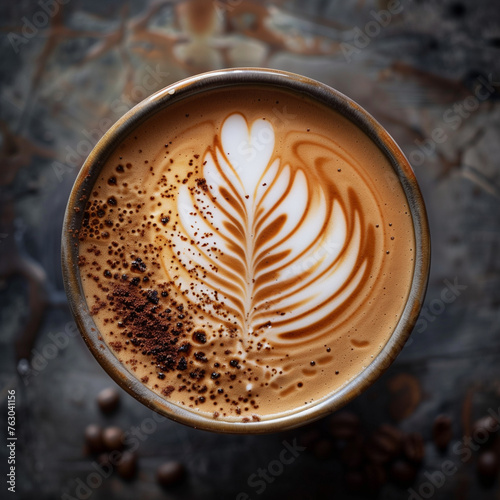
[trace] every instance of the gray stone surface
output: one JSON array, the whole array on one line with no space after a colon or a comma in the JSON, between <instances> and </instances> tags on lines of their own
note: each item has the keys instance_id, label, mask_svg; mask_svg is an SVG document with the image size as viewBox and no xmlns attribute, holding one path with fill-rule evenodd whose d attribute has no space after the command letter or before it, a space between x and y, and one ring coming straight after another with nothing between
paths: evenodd
<instances>
[{"instance_id":1,"label":"gray stone surface","mask_svg":"<svg viewBox=\"0 0 500 500\"><path fill-rule=\"evenodd\" d=\"M243 65L272 67L301 73L329 84L356 100L387 128L411 160L427 204L432 236L432 268L423 317L407 346L387 373L349 407L361 417L366 433L387 421L406 431L421 431L426 439L426 459L413 486L417 492L429 481L424 473L440 471L445 460L451 460L457 469L439 488L432 487L432 499L498 499L498 481L488 489L478 483L475 472L477 453L467 460L453 445L441 455L431 442L431 425L437 414L446 413L453 418L453 442L463 443L474 419L500 406L500 12L497 2L486 0L456 2L327 1L253 2L246 0L200 2L210 6L202 30L196 31L183 10L188 2L53 1L58 13L47 14L39 2L0 2L0 373L1 415L6 415L6 390L17 390L17 499L84 498L76 480L86 481L93 471L91 458L82 454L84 428L88 423L117 424L128 430L153 423L151 412L123 392L121 411L109 417L101 416L94 401L98 391L113 384L77 336L55 337L73 324L64 298L60 268L60 236L63 213L70 189L85 156L111 123L142 98L174 81L205 70ZM92 499L235 499L240 491L252 498L296 499L358 498L345 489L344 472L336 456L321 461L307 449L259 494L246 480L261 467L266 469L279 455L285 439L291 443L305 431L269 436L231 436L208 434L163 419L138 447L140 473L134 482L125 482L114 475L91 491ZM155 467L168 459L181 460L189 471L183 484L166 492L154 482ZM372 491L359 498L407 499L410 492L389 484L377 493ZM22 377L16 371L17 341L32 354L30 375ZM452 303L444 304L440 296L450 282L466 286ZM398 5L385 26L374 24L374 14ZM0 472L7 473L6 447L0 444ZM10 498L3 482L0 498ZM323 421L314 426L325 435ZM59 347L54 338L66 339Z\"/></svg>"}]
</instances>

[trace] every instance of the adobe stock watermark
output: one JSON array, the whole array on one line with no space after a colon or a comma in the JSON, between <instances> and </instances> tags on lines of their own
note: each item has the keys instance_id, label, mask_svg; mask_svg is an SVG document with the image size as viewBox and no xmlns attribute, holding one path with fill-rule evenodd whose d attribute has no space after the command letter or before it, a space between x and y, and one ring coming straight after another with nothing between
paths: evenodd
<instances>
[{"instance_id":1,"label":"adobe stock watermark","mask_svg":"<svg viewBox=\"0 0 500 500\"><path fill-rule=\"evenodd\" d=\"M275 481L277 477L283 474L286 466L292 464L307 447L297 445L296 439L293 439L292 444L285 440L282 442L283 448L276 459L270 461L265 468L259 468L248 477L247 484L255 493L256 495L260 495L266 491L267 487ZM241 492L236 496L236 500L250 500L252 497L247 492Z\"/></svg>"},{"instance_id":2,"label":"adobe stock watermark","mask_svg":"<svg viewBox=\"0 0 500 500\"><path fill-rule=\"evenodd\" d=\"M475 429L472 431L472 435L464 435L461 440L456 442L452 447L452 451L454 455L460 457L461 462L465 464L470 460L474 452L478 451L489 439L491 434L500 431L500 407L496 411L490 407L488 414L494 418L488 423L492 426ZM440 469L432 472L426 471L423 474L427 480L421 483L416 489L410 488L407 490L409 494L408 500L426 500L431 498L437 490L443 487L446 483L447 479L457 473L459 469L453 461L448 459L442 462Z\"/></svg>"},{"instance_id":3,"label":"adobe stock watermark","mask_svg":"<svg viewBox=\"0 0 500 500\"><path fill-rule=\"evenodd\" d=\"M23 371L22 375L23 383L27 386L32 378L36 377L45 370L51 360L55 359L59 354L67 348L70 344L71 339L79 336L78 328L74 322L69 322L65 324L64 331L53 333L52 332L47 335L50 340L40 347L31 351L32 359L31 357L30 369Z\"/></svg>"},{"instance_id":4,"label":"adobe stock watermark","mask_svg":"<svg viewBox=\"0 0 500 500\"><path fill-rule=\"evenodd\" d=\"M61 182L65 174L79 168L97 143L108 129L113 125L114 120L107 118L101 118L96 127L89 130L84 129L80 132L83 137L74 148L70 146L65 146L66 154L64 163L56 160L52 162L52 168L59 182ZM155 69L147 65L144 69L145 73L140 84L135 85L130 92L130 97L124 96L111 102L110 109L117 115L121 116L130 110L137 102L141 101L156 91L171 73L162 71L158 63Z\"/></svg>"},{"instance_id":5,"label":"adobe stock watermark","mask_svg":"<svg viewBox=\"0 0 500 500\"><path fill-rule=\"evenodd\" d=\"M122 451L115 450L108 454L108 459L106 464L100 464L96 461L92 461L91 466L93 470L84 479L80 478L75 478L72 493L63 493L60 500L88 500L96 489L97 489L103 484L104 480L110 477L120 462L124 453L133 453L139 448L140 444L144 442L157 431L160 423L164 422L166 418L152 411L151 417L147 417L137 426L133 426L124 432L122 438L122 443L126 449Z\"/></svg>"},{"instance_id":6,"label":"adobe stock watermark","mask_svg":"<svg viewBox=\"0 0 500 500\"><path fill-rule=\"evenodd\" d=\"M435 321L437 317L443 313L448 305L454 302L468 287L467 285L460 284L456 276L452 282L447 279L443 281L445 285L441 291L439 297L434 298L430 301L429 305L422 308L419 319L416 324L415 328L418 333L421 333L426 330L429 324Z\"/></svg>"},{"instance_id":7,"label":"adobe stock watermark","mask_svg":"<svg viewBox=\"0 0 500 500\"><path fill-rule=\"evenodd\" d=\"M286 105L280 108L274 106L266 119L274 129L267 127L262 127L254 137L243 140L239 143L236 150L241 157L240 162L236 159L226 157L234 171L238 173L246 166L258 156L258 154L275 141L275 137L274 130L282 128L285 128L296 119L297 115L289 111ZM224 179L219 174L215 169L210 169L207 175L205 173L205 179L212 192L216 192L218 187L225 183Z\"/></svg>"},{"instance_id":8,"label":"adobe stock watermark","mask_svg":"<svg viewBox=\"0 0 500 500\"><path fill-rule=\"evenodd\" d=\"M487 79L481 76L477 78L473 94L468 96L462 100L455 103L444 111L442 117L442 122L446 125L435 127L430 134L430 136L422 140L415 139L414 143L417 147L408 154L408 158L413 166L419 166L423 164L427 157L432 157L436 151L436 145L446 142L449 138L446 128L456 131L462 125L463 121L469 118L479 107L481 103L485 101L496 91L495 86L500 86L500 81L493 80L493 76L490 72Z\"/></svg>"},{"instance_id":9,"label":"adobe stock watermark","mask_svg":"<svg viewBox=\"0 0 500 500\"><path fill-rule=\"evenodd\" d=\"M387 9L382 9L378 11L370 11L371 20L366 23L363 29L357 26L350 31L350 43L342 42L340 46L345 59L349 63L353 60L353 56L358 54L364 49L369 46L373 39L379 36L383 28L386 28L391 22L394 16L403 11L403 6L399 0L390 0L387 5Z\"/></svg>"},{"instance_id":10,"label":"adobe stock watermark","mask_svg":"<svg viewBox=\"0 0 500 500\"><path fill-rule=\"evenodd\" d=\"M429 303L422 308L418 319L414 328L414 332L423 333L428 328L430 323L432 323L446 310L447 306L457 300L468 287L468 285L460 284L456 276L452 282L447 279L443 279L444 286L441 290L438 296L430 300ZM414 333L408 340L405 345L406 348L414 342Z\"/></svg>"},{"instance_id":11,"label":"adobe stock watermark","mask_svg":"<svg viewBox=\"0 0 500 500\"><path fill-rule=\"evenodd\" d=\"M272 131L268 128L261 128L251 143L248 141L242 141L238 146L237 151L244 157L246 161L252 161L265 147L274 142L275 138L274 131ZM284 106L280 109L273 107L270 115L265 118L269 121L274 129L288 126L298 115L288 112L287 106ZM241 166L236 161L232 166L238 171Z\"/></svg>"},{"instance_id":12,"label":"adobe stock watermark","mask_svg":"<svg viewBox=\"0 0 500 500\"><path fill-rule=\"evenodd\" d=\"M335 239L330 235L313 253L308 255L307 258L303 259L288 267L282 277L285 280L295 277L300 277L303 273L308 272L315 267L321 265L327 258L338 254L342 247L342 243Z\"/></svg>"},{"instance_id":13,"label":"adobe stock watermark","mask_svg":"<svg viewBox=\"0 0 500 500\"><path fill-rule=\"evenodd\" d=\"M45 29L53 17L57 15L62 5L66 4L71 0L40 0L36 3L40 8L29 18L25 16L21 17L22 25L20 34L9 32L7 37L15 53L19 53L21 47L27 44L34 37L38 34L41 29Z\"/></svg>"}]
</instances>

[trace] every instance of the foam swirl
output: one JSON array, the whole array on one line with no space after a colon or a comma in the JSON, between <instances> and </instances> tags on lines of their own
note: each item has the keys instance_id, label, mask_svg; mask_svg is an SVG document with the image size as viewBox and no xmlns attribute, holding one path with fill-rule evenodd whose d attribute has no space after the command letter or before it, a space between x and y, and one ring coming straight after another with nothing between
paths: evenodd
<instances>
[{"instance_id":1,"label":"foam swirl","mask_svg":"<svg viewBox=\"0 0 500 500\"><path fill-rule=\"evenodd\" d=\"M184 248L184 253L172 260L171 252L164 257L164 265L171 276L174 264L183 266L192 279L187 296L212 317L237 327L242 334L265 335L274 342L306 340L332 330L332 324L344 317L351 298L363 284L364 279L371 267L373 257L367 249L373 237L373 228L364 224L364 217L354 191L350 189L346 200L335 190L335 186L318 184L302 167L285 162L276 149L275 127L267 120L261 119L249 124L243 115L235 113L225 119L220 133L203 158L203 178L197 187L180 186L177 202L180 224L169 245L170 249ZM314 162L321 158L309 157L308 162ZM301 141L294 146L298 152Z\"/></svg>"},{"instance_id":2,"label":"foam swirl","mask_svg":"<svg viewBox=\"0 0 500 500\"><path fill-rule=\"evenodd\" d=\"M116 146L89 195L78 237L80 274L85 296L95 323L112 352L142 384L174 404L221 419L254 420L292 411L319 401L340 388L364 369L384 346L402 315L413 276L415 239L408 201L386 156L364 132L342 115L305 97L269 88L247 86L199 94L173 104L149 118Z\"/></svg>"}]
</instances>

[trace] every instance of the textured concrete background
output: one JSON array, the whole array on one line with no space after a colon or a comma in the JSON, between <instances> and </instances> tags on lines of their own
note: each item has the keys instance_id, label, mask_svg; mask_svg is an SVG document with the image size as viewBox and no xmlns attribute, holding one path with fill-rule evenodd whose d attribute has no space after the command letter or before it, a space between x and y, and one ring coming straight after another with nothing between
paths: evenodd
<instances>
[{"instance_id":1,"label":"textured concrete background","mask_svg":"<svg viewBox=\"0 0 500 500\"><path fill-rule=\"evenodd\" d=\"M425 460L413 487L417 492L428 480L426 474L441 470L444 460L451 460L457 469L441 486L421 491L436 499L500 499L498 481L486 489L476 479L476 453L468 460L452 446L442 455L431 442L432 421L441 412L453 418L453 442L464 443L473 420L500 406L500 159L500 9L494 0L389 2L324 0L263 2L244 0L178 2L69 0L0 2L0 395L2 437L6 431L7 390L17 391L17 494L10 494L1 480L0 498L87 498L76 486L92 472L91 459L82 455L84 427L89 423L118 424L127 430L151 421L151 412L123 392L121 411L110 417L101 416L94 401L99 390L113 384L78 337L71 335L73 324L63 290L60 267L60 234L64 209L72 184L87 153L114 120L149 94L181 78L207 70L235 66L264 66L297 72L331 85L360 103L392 134L412 163L427 204L432 234L432 269L424 312L409 343L387 374L348 408L360 416L366 433L383 423L422 433L426 440ZM270 436L231 436L208 434L163 419L139 446L139 475L130 483L114 475L90 492L93 499L233 499L245 491L249 498L282 499L364 498L407 499L411 492L392 484L357 496L347 491L343 470L324 421L312 426L323 438L325 454L305 450L259 494L247 478L279 457L284 440L304 439L305 430ZM158 464L168 459L182 460L189 472L185 481L172 490L160 490L153 477ZM3 440L0 444L0 471L4 479L7 469L7 452ZM28 356L32 366L17 361Z\"/></svg>"}]
</instances>

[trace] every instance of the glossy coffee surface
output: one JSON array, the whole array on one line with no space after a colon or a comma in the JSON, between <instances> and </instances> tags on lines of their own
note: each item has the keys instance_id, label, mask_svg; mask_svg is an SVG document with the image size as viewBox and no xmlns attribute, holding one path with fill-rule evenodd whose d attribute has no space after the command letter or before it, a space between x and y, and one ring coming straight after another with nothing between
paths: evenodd
<instances>
[{"instance_id":1,"label":"glossy coffee surface","mask_svg":"<svg viewBox=\"0 0 500 500\"><path fill-rule=\"evenodd\" d=\"M174 404L219 420L258 421L306 407L336 392L366 368L390 338L406 304L414 273L414 230L408 202L397 177L383 152L348 119L303 95L265 86L241 86L205 92L176 103L144 122L121 142L107 161L89 196L79 235L79 266L85 298L101 335L115 355L140 382Z\"/></svg>"}]
</instances>

